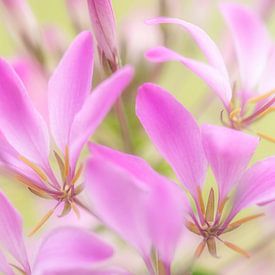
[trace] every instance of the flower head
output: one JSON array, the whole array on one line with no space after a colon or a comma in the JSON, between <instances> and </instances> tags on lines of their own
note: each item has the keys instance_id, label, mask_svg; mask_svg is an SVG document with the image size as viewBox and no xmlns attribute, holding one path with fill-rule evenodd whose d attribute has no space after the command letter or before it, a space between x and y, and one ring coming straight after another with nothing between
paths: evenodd
<instances>
[{"instance_id":1,"label":"flower head","mask_svg":"<svg viewBox=\"0 0 275 275\"><path fill-rule=\"evenodd\" d=\"M258 144L258 138L249 135L229 128L207 125L199 127L189 112L169 94L161 88L153 84L144 84L139 90L137 101L137 115L146 131L162 155L172 167L179 179L191 194L196 207L196 212L190 209L186 224L188 229L202 237L202 242L199 246L196 254L200 255L207 243L210 254L216 255L216 240L220 241L230 248L242 254L247 255L247 253L236 245L223 240L221 235L237 228L245 222L255 218L260 215L250 216L232 223L233 218L243 209L254 204L261 204L272 201L275 197L275 158L271 157L257 163L249 169L246 168ZM204 184L207 168L209 163L215 177L218 189L216 194L213 188L210 190L208 200L205 205L202 194L202 188ZM235 195L232 196L232 191L236 187ZM230 208L229 200L233 204ZM225 206L229 207L228 213Z\"/></svg>"},{"instance_id":2,"label":"flower head","mask_svg":"<svg viewBox=\"0 0 275 275\"><path fill-rule=\"evenodd\" d=\"M228 72L225 65L225 62L217 46L207 34L199 27L188 22L174 18L158 18L147 20L147 24L176 24L190 34L206 58L208 63L201 62L181 55L170 49L163 47L159 47L151 49L146 53L147 58L154 62L179 61L205 81L208 85L222 101L228 115L228 122L222 121L228 126L237 129L244 129L260 118L274 109L273 105L275 101L274 94L275 83L273 77L275 68L274 65L275 52L274 47L260 18L253 12L247 8L241 5L230 3L222 4L222 12L227 22L232 33L239 66L239 81L230 80ZM251 104L257 104L252 108L253 112L249 112Z\"/></svg>"},{"instance_id":3,"label":"flower head","mask_svg":"<svg viewBox=\"0 0 275 275\"><path fill-rule=\"evenodd\" d=\"M141 158L131 155L119 152L103 146L90 144L91 156L86 165L86 172L85 183L87 192L90 196L94 211L104 224L115 231L125 240L137 249L146 264L150 274L156 274L153 269L157 266L163 270L163 274L170 274L170 269L174 254L182 233L184 222L184 215L185 209L188 205L186 200L179 188L175 184L156 172Z\"/></svg>"},{"instance_id":4,"label":"flower head","mask_svg":"<svg viewBox=\"0 0 275 275\"><path fill-rule=\"evenodd\" d=\"M79 183L83 165L78 160L82 149L88 140L132 78L133 70L127 66L118 71L102 83L90 94L92 80L93 58L92 35L88 32L82 32L73 42L50 78L48 86L48 96L49 128L40 114L33 105L22 82L11 66L5 60L0 60L0 84L0 126L1 130L0 145L2 149L0 154L2 165L35 194L41 197L52 198L57 202L54 208L50 210L42 220L42 224L52 214L58 206L63 205L61 216L67 213L72 209L78 214L76 204L80 204L76 196L82 191L82 187ZM59 176L49 162L52 155L55 159L59 172Z\"/></svg>"},{"instance_id":5,"label":"flower head","mask_svg":"<svg viewBox=\"0 0 275 275\"><path fill-rule=\"evenodd\" d=\"M75 274L81 272L81 274L105 274L113 269L106 269L98 267L95 265L110 258L113 254L113 249L106 243L90 232L74 227L62 227L52 230L43 240L32 264L30 263L24 242L22 221L20 215L3 194L0 192L0 204L1 208L0 219L0 242L1 246L0 257L0 272L4 274L11 275L18 274L14 271L19 271L24 274L28 275L33 274ZM11 263L6 260L6 252L9 252L12 257ZM127 274L120 272L115 274Z\"/></svg>"}]
</instances>

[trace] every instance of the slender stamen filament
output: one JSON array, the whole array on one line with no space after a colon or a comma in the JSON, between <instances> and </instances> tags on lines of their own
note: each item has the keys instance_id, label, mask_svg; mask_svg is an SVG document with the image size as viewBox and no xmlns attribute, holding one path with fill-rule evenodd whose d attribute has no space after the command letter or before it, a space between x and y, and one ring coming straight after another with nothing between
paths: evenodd
<instances>
[{"instance_id":1,"label":"slender stamen filament","mask_svg":"<svg viewBox=\"0 0 275 275\"><path fill-rule=\"evenodd\" d=\"M252 97L249 101L249 103L254 103L254 104L259 102L270 97L271 96L275 94L275 90L272 90L268 92L258 96L254 97Z\"/></svg>"},{"instance_id":2,"label":"slender stamen filament","mask_svg":"<svg viewBox=\"0 0 275 275\"><path fill-rule=\"evenodd\" d=\"M202 194L200 191L199 193L197 206L198 205L202 208L197 211L197 218L194 213L190 213L190 217L192 218L192 221L187 221L185 224L188 229L195 234L201 236L203 240L196 249L195 254L196 258L200 256L206 246L210 254L215 257L219 257L217 255L216 240L218 240L225 244L230 249L246 257L250 254L238 246L230 242L221 239L220 235L234 230L238 228L243 224L259 217L263 216L263 213L253 215L242 218L236 221L229 224L226 223L229 214L223 216L223 212L225 208L225 204L228 200L228 197L224 198L215 208L215 198L214 189L211 187L208 197L207 203L205 208L204 203L202 199ZM201 220L200 215L203 211L205 209L203 219L205 220ZM225 216L225 221L220 217Z\"/></svg>"}]
</instances>

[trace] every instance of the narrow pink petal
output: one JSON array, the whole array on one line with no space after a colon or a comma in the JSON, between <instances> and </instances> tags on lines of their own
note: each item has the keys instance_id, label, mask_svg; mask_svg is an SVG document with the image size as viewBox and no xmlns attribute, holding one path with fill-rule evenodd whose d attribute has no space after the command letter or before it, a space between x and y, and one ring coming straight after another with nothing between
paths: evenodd
<instances>
[{"instance_id":1,"label":"narrow pink petal","mask_svg":"<svg viewBox=\"0 0 275 275\"><path fill-rule=\"evenodd\" d=\"M133 77L133 68L129 66L125 66L99 85L89 96L81 109L73 121L70 142L71 140L71 153L72 163L75 163L76 159L78 156L84 144L86 143L110 110L113 105L127 86L128 86Z\"/></svg>"},{"instance_id":2,"label":"narrow pink petal","mask_svg":"<svg viewBox=\"0 0 275 275\"><path fill-rule=\"evenodd\" d=\"M146 255L150 254L151 242L147 233L147 229L144 225L145 223L144 218L145 203L148 192L144 183L134 178L131 174L127 173L120 168L107 161L103 162L102 158L90 158L86 165L85 183L87 191L91 199L93 209L103 222L109 227L115 231L125 240L135 247L141 255Z\"/></svg>"},{"instance_id":3,"label":"narrow pink petal","mask_svg":"<svg viewBox=\"0 0 275 275\"><path fill-rule=\"evenodd\" d=\"M208 86L218 95L226 107L229 108L229 104L232 96L232 92L229 80L217 69L202 62L197 61L183 56L167 48L163 47L158 47L151 49L146 52L146 56L150 61L155 62L177 61L180 62L196 74L205 81Z\"/></svg>"},{"instance_id":4,"label":"narrow pink petal","mask_svg":"<svg viewBox=\"0 0 275 275\"><path fill-rule=\"evenodd\" d=\"M23 239L22 226L22 222L21 218L19 214L2 193L0 193L0 209L1 207L0 216L0 245L4 248L14 257L16 261L21 264L22 268L29 274L30 270L28 259Z\"/></svg>"},{"instance_id":5,"label":"narrow pink petal","mask_svg":"<svg viewBox=\"0 0 275 275\"><path fill-rule=\"evenodd\" d=\"M66 52L50 79L48 89L49 115L51 130L56 143L64 151L67 144L68 146L71 127L73 121L76 114L81 108L90 91L91 87L93 68L93 49L92 36L90 32L85 31L79 34L72 43L68 50Z\"/></svg>"},{"instance_id":6,"label":"narrow pink petal","mask_svg":"<svg viewBox=\"0 0 275 275\"><path fill-rule=\"evenodd\" d=\"M270 45L270 40L264 25L258 15L248 8L244 6L234 3L225 3L220 6L223 14L232 34L238 59L243 90L254 88L256 84L257 84L262 73L268 56Z\"/></svg>"},{"instance_id":7,"label":"narrow pink petal","mask_svg":"<svg viewBox=\"0 0 275 275\"><path fill-rule=\"evenodd\" d=\"M233 130L228 128L209 125L202 125L202 137L204 149L208 160L210 164L219 188L220 198L221 202L225 198L227 194L231 189L234 184L236 184L249 162L259 142L258 138L252 136L239 131Z\"/></svg>"},{"instance_id":8,"label":"narrow pink petal","mask_svg":"<svg viewBox=\"0 0 275 275\"><path fill-rule=\"evenodd\" d=\"M6 275L14 275L14 273L11 267L7 261L4 255L0 252L0 273Z\"/></svg>"},{"instance_id":9,"label":"narrow pink petal","mask_svg":"<svg viewBox=\"0 0 275 275\"><path fill-rule=\"evenodd\" d=\"M275 200L275 157L270 157L266 159L258 162L251 167L242 177L239 184L236 192L235 199L232 212L231 217L233 217L241 210L246 207L250 206L254 204L263 204L270 201Z\"/></svg>"},{"instance_id":10,"label":"narrow pink petal","mask_svg":"<svg viewBox=\"0 0 275 275\"><path fill-rule=\"evenodd\" d=\"M151 24L174 24L178 25L184 29L184 30L190 34L195 41L206 57L210 65L217 69L222 74L226 77L228 78L228 75L223 58L217 46L214 42L208 35L206 32L197 26L185 21L180 19L174 18L157 17L157 18L150 19L146 21L146 23Z\"/></svg>"},{"instance_id":11,"label":"narrow pink petal","mask_svg":"<svg viewBox=\"0 0 275 275\"><path fill-rule=\"evenodd\" d=\"M32 104L21 81L11 66L3 60L0 60L0 127L4 136L19 154L40 165L46 165L49 153L49 139L46 125L40 114L35 109Z\"/></svg>"},{"instance_id":12,"label":"narrow pink petal","mask_svg":"<svg viewBox=\"0 0 275 275\"><path fill-rule=\"evenodd\" d=\"M187 211L189 206L186 198L181 190L172 182L156 173L143 159L135 156L122 153L103 146L93 144L89 146L91 153L94 158L102 159L102 165L107 161L121 168L127 173L131 174L136 179L142 182L151 190L147 201L144 216L145 214L145 223L143 226L148 228L148 234L153 243L153 245L158 251L160 258L168 264L169 266L173 258L175 250L179 241L180 236L183 230L183 216L185 211ZM163 206L161 212L159 206Z\"/></svg>"},{"instance_id":13,"label":"narrow pink petal","mask_svg":"<svg viewBox=\"0 0 275 275\"><path fill-rule=\"evenodd\" d=\"M171 165L183 183L192 194L193 196L197 196L197 189L203 184L206 172L207 164L202 146L200 129L191 114L174 98L161 88L153 84L147 83L140 87L137 98L136 109L137 115L146 131L160 152Z\"/></svg>"},{"instance_id":14,"label":"narrow pink petal","mask_svg":"<svg viewBox=\"0 0 275 275\"><path fill-rule=\"evenodd\" d=\"M274 88L275 90L275 77L274 79L275 71L275 43L274 43L271 48L268 56L268 60L265 68L263 72L262 76L260 80L259 89L259 93L262 94L272 91Z\"/></svg>"},{"instance_id":15,"label":"narrow pink petal","mask_svg":"<svg viewBox=\"0 0 275 275\"><path fill-rule=\"evenodd\" d=\"M100 52L104 54L109 61L115 62L118 52L117 47L117 42L115 26L115 20L113 12L111 0L87 0L92 27L97 41Z\"/></svg>"},{"instance_id":16,"label":"narrow pink petal","mask_svg":"<svg viewBox=\"0 0 275 275\"><path fill-rule=\"evenodd\" d=\"M63 270L78 269L90 267L109 258L113 255L113 248L90 232L76 227L60 227L60 228L53 230L43 241L38 252L36 260L35 259L34 269L37 274L47 274L48 269L57 273L50 273L52 274L58 274L58 272Z\"/></svg>"}]
</instances>

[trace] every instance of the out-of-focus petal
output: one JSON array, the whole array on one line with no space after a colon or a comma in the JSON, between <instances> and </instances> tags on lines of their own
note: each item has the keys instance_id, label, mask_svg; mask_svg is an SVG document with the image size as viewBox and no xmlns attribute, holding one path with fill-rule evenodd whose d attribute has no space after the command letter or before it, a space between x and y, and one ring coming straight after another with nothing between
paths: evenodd
<instances>
[{"instance_id":1,"label":"out-of-focus petal","mask_svg":"<svg viewBox=\"0 0 275 275\"><path fill-rule=\"evenodd\" d=\"M221 6L221 10L232 34L237 54L242 82L242 87L244 90L248 90L252 88L257 84L262 73L268 57L270 46L271 46L269 37L263 23L256 13L244 6L234 3L223 3Z\"/></svg>"},{"instance_id":2,"label":"out-of-focus petal","mask_svg":"<svg viewBox=\"0 0 275 275\"><path fill-rule=\"evenodd\" d=\"M228 77L227 69L226 69L223 58L218 48L211 38L210 38L206 32L197 26L183 20L182 20L175 18L171 18L159 17L152 19L146 20L146 23L151 24L174 24L178 25L184 29L185 31L189 33L196 42L198 46L202 51L206 57L211 66L212 66L218 70L222 74L226 77Z\"/></svg>"},{"instance_id":3,"label":"out-of-focus petal","mask_svg":"<svg viewBox=\"0 0 275 275\"><path fill-rule=\"evenodd\" d=\"M268 56L268 60L264 71L263 72L260 82L259 86L259 90L258 88L260 94L269 92L274 89L275 89L275 76L274 78L275 72L275 43L271 48L271 49Z\"/></svg>"},{"instance_id":4,"label":"out-of-focus petal","mask_svg":"<svg viewBox=\"0 0 275 275\"><path fill-rule=\"evenodd\" d=\"M34 266L35 274L47 274L47 269L56 272L50 274L58 274L58 271L61 271L65 269L70 270L84 269L89 267L93 267L93 265L108 259L113 255L113 248L100 239L95 235L85 230L73 227L62 227L52 231L43 241L37 255Z\"/></svg>"},{"instance_id":5,"label":"out-of-focus petal","mask_svg":"<svg viewBox=\"0 0 275 275\"><path fill-rule=\"evenodd\" d=\"M273 200L275 200L275 157L270 157L266 159L258 162L251 167L242 177L238 186L235 196L235 198L231 215L232 218L241 210L246 207L250 206L254 204L263 204Z\"/></svg>"},{"instance_id":6,"label":"out-of-focus petal","mask_svg":"<svg viewBox=\"0 0 275 275\"><path fill-rule=\"evenodd\" d=\"M85 102L82 108L76 116L73 122L70 141L71 141L71 156L72 160L71 163L75 163L77 157L83 146L88 140L98 126L105 117L111 108L123 91L131 81L133 77L133 70L131 66L126 66L115 73L109 78L99 85L89 96Z\"/></svg>"},{"instance_id":7,"label":"out-of-focus petal","mask_svg":"<svg viewBox=\"0 0 275 275\"><path fill-rule=\"evenodd\" d=\"M33 61L29 58L22 57L14 59L11 63L16 72L24 84L30 97L33 104L36 108L42 115L45 120L48 121L47 96L47 80L40 66Z\"/></svg>"},{"instance_id":8,"label":"out-of-focus petal","mask_svg":"<svg viewBox=\"0 0 275 275\"><path fill-rule=\"evenodd\" d=\"M51 130L56 143L64 152L69 142L70 131L72 123L76 114L81 108L90 91L91 87L93 67L93 49L92 36L90 32L85 31L79 34L72 43L68 50L66 52L50 79L48 89L49 115Z\"/></svg>"},{"instance_id":9,"label":"out-of-focus petal","mask_svg":"<svg viewBox=\"0 0 275 275\"><path fill-rule=\"evenodd\" d=\"M86 165L85 183L87 191L91 199L93 209L106 225L114 230L124 239L136 248L142 256L150 254L151 242L147 233L147 229L145 226L144 215L146 198L149 192L144 184L140 181L136 179L129 173L127 173L120 168L107 161L103 162L102 158L90 158Z\"/></svg>"},{"instance_id":10,"label":"out-of-focus petal","mask_svg":"<svg viewBox=\"0 0 275 275\"><path fill-rule=\"evenodd\" d=\"M232 96L232 92L229 80L217 69L202 62L197 61L183 56L167 48L163 47L157 47L151 49L146 52L146 56L150 61L155 62L177 61L181 63L191 70L206 82L206 83L219 97L227 108L229 108L229 104Z\"/></svg>"},{"instance_id":11,"label":"out-of-focus petal","mask_svg":"<svg viewBox=\"0 0 275 275\"><path fill-rule=\"evenodd\" d=\"M0 215L0 242L1 246L7 250L14 257L16 261L22 265L22 267L27 274L30 274L30 269L27 255L23 239L22 226L22 222L21 218L19 214L2 193L0 193L0 210L1 208Z\"/></svg>"},{"instance_id":12,"label":"out-of-focus petal","mask_svg":"<svg viewBox=\"0 0 275 275\"><path fill-rule=\"evenodd\" d=\"M9 275L14 275L14 273L11 268L4 255L0 252L0 274Z\"/></svg>"},{"instance_id":13,"label":"out-of-focus petal","mask_svg":"<svg viewBox=\"0 0 275 275\"><path fill-rule=\"evenodd\" d=\"M150 189L145 209L143 209L146 223L143 227L148 227L148 234L158 252L160 258L169 266L171 262L183 228L183 222L184 212L188 210L189 205L183 193L176 184L163 177L156 172L142 159L135 156L122 153L103 146L92 144L89 147L94 158L102 159L102 166L107 161L131 174L134 178L139 180L145 184ZM159 206L163 206L161 212Z\"/></svg>"},{"instance_id":14,"label":"out-of-focus petal","mask_svg":"<svg viewBox=\"0 0 275 275\"><path fill-rule=\"evenodd\" d=\"M221 127L209 125L202 125L202 136L203 144L206 155L216 179L219 188L220 198L222 201L235 183L236 184L248 164L258 144L259 139L245 133L224 127Z\"/></svg>"},{"instance_id":15,"label":"out-of-focus petal","mask_svg":"<svg viewBox=\"0 0 275 275\"><path fill-rule=\"evenodd\" d=\"M148 83L141 86L138 93L136 109L137 115L146 131L160 152L173 168L182 182L196 198L199 187L203 184L206 172L207 164L202 146L200 129L190 113L177 101L167 92L158 86Z\"/></svg>"},{"instance_id":16,"label":"out-of-focus petal","mask_svg":"<svg viewBox=\"0 0 275 275\"><path fill-rule=\"evenodd\" d=\"M32 161L43 166L46 165L49 153L49 139L46 125L40 114L37 111L32 105L23 84L11 66L3 60L0 60L0 127L3 134L8 141L14 148L20 154Z\"/></svg>"},{"instance_id":17,"label":"out-of-focus petal","mask_svg":"<svg viewBox=\"0 0 275 275\"><path fill-rule=\"evenodd\" d=\"M66 268L58 270L59 271L47 269L47 271L43 271L43 274L36 274L39 275L76 275L74 274L81 275L130 275L132 274L128 272L118 268L90 268L81 267L77 268Z\"/></svg>"}]
</instances>

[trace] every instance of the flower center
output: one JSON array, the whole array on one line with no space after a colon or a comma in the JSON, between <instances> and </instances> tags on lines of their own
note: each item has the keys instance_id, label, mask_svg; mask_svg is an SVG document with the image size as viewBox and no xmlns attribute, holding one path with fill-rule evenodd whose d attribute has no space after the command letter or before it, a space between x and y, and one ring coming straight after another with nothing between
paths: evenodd
<instances>
[{"instance_id":1,"label":"flower center","mask_svg":"<svg viewBox=\"0 0 275 275\"><path fill-rule=\"evenodd\" d=\"M221 239L221 235L234 230L241 226L242 224L257 218L263 215L262 213L246 217L231 223L227 222L228 213L227 216L224 212L225 206L228 200L227 198L222 201L215 208L215 196L213 188L211 188L206 206L205 205L203 199L202 194L200 189L198 189L198 198L196 201L195 199L197 211L196 213L190 213L191 221L190 220L186 222L186 226L189 230L197 235L201 236L203 240L201 242L197 248L195 254L196 257L199 257L202 253L205 247L207 246L209 252L212 256L217 257L216 240L220 241L224 244L229 248L242 255L249 258L249 254L244 250L238 246L225 240Z\"/></svg>"}]
</instances>

